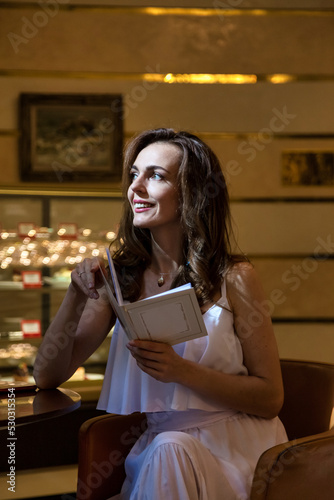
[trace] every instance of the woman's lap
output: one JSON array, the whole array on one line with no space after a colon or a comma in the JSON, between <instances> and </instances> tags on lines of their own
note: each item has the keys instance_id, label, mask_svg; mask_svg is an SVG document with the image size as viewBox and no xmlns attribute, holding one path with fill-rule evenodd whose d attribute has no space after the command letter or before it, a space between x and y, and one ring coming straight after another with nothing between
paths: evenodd
<instances>
[{"instance_id":1,"label":"woman's lap","mask_svg":"<svg viewBox=\"0 0 334 500\"><path fill-rule=\"evenodd\" d=\"M166 431L155 436L151 443L141 451L141 446L136 447L126 460L126 467L127 477L122 490L121 500L149 500L154 499L165 500L177 499L188 500L219 500L224 490L224 499L228 500L237 498L224 474L220 463L198 439L184 432L178 431Z\"/></svg>"}]
</instances>

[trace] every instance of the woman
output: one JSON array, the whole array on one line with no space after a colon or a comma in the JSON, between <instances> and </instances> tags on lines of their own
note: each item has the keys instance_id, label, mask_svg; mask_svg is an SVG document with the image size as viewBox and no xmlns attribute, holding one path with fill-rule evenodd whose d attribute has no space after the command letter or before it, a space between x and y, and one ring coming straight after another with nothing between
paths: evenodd
<instances>
[{"instance_id":1,"label":"woman","mask_svg":"<svg viewBox=\"0 0 334 500\"><path fill-rule=\"evenodd\" d=\"M263 451L288 439L277 415L284 399L278 354L270 318L259 313L255 306L264 300L263 292L253 267L244 259L232 256L230 246L230 216L228 195L223 175L217 158L207 145L193 135L168 129L146 131L131 142L125 157L123 180L127 196L117 241L118 247L113 257L125 299L130 302L150 296L187 282L194 286L209 336L172 346L163 343L143 341L129 341L117 320L112 339L109 358L98 408L115 413L127 414L136 411L147 412L148 429L136 443L126 461L127 476L120 498L134 500L163 499L247 499L256 462ZM71 284L59 311L46 334L36 360L35 376L38 387L54 387L66 380L97 348L116 320L108 302L99 291L102 283L97 259L87 259L73 270Z\"/></svg>"}]
</instances>

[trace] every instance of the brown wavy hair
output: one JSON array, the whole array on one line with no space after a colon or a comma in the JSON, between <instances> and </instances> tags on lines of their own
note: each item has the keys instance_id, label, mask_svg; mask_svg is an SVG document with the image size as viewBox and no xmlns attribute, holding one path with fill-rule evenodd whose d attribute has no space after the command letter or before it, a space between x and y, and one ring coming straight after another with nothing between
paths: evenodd
<instances>
[{"instance_id":1,"label":"brown wavy hair","mask_svg":"<svg viewBox=\"0 0 334 500\"><path fill-rule=\"evenodd\" d=\"M229 203L229 197L224 176L217 156L204 142L194 135L184 131L177 132L172 129L161 128L143 132L130 142L125 152L123 174L123 183L124 205L118 234L113 246L116 250L113 256L125 300L136 301L140 296L143 272L151 264L151 238L149 230L133 226L133 212L127 197L127 192L131 182L130 171L140 151L152 143L169 143L177 146L181 152L181 160L177 179L180 203L179 207L180 221L183 237L183 260L178 273L172 284L171 288L190 282L194 288L200 305L212 299L214 294L218 289L227 270L237 260L246 260L231 255L231 237L233 236Z\"/></svg>"}]
</instances>

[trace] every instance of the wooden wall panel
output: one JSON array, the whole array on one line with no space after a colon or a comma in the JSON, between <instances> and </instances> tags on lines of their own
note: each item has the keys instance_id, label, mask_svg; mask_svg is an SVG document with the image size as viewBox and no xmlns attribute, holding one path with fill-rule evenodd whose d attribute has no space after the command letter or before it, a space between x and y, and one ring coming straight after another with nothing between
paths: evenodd
<instances>
[{"instance_id":1,"label":"wooden wall panel","mask_svg":"<svg viewBox=\"0 0 334 500\"><path fill-rule=\"evenodd\" d=\"M11 185L20 183L19 173L18 156L18 137L15 135L0 135L0 186Z\"/></svg>"},{"instance_id":2,"label":"wooden wall panel","mask_svg":"<svg viewBox=\"0 0 334 500\"><path fill-rule=\"evenodd\" d=\"M299 319L324 319L334 321L334 260L329 258L317 260L309 256L297 258L288 258L266 259L254 258L252 261L261 279L266 295L266 306L273 318L298 320ZM331 242L334 243L334 237Z\"/></svg>"},{"instance_id":3,"label":"wooden wall panel","mask_svg":"<svg viewBox=\"0 0 334 500\"><path fill-rule=\"evenodd\" d=\"M334 203L309 203L305 202L297 203L273 203L232 203L232 213L238 232L238 242L242 250L247 253L260 255L273 254L279 256L283 254L300 254L327 253L326 247L330 249L329 253L334 253L331 245L320 244L328 239L334 242L333 222L334 216Z\"/></svg>"},{"instance_id":4,"label":"wooden wall panel","mask_svg":"<svg viewBox=\"0 0 334 500\"><path fill-rule=\"evenodd\" d=\"M17 129L18 96L20 92L87 93L121 92L124 96L125 118L126 130L137 131L157 126L166 125L193 130L198 132L221 133L227 132L234 133L263 133L265 141L269 130L279 134L324 134L333 132L334 100L334 82L325 82L299 83L280 85L261 84L251 85L210 85L174 84L146 82L126 78L122 79L85 79L65 77L57 78L51 76L42 78L23 76L16 77L0 77L0 86L2 90L2 101L0 105L0 129ZM244 147L246 162L250 155ZM309 105L305 109L305 101Z\"/></svg>"},{"instance_id":5,"label":"wooden wall panel","mask_svg":"<svg viewBox=\"0 0 334 500\"><path fill-rule=\"evenodd\" d=\"M212 1L212 7L216 6L227 9L230 8L231 10L238 9L260 8L261 9L267 8L274 9L290 9L290 10L306 8L312 10L317 10L332 7L332 0L294 0L293 5L290 0L270 0L270 6L263 0L217 0L217 2ZM120 6L128 6L133 7L134 3L133 0L58 0L58 4L65 4L71 6L93 5ZM185 8L197 7L208 8L208 0L168 0L168 7L187 7ZM151 2L156 7L166 7L166 0L155 0ZM135 5L145 7L150 3L146 0L136 0ZM32 0L16 0L15 4L29 4Z\"/></svg>"},{"instance_id":6,"label":"wooden wall panel","mask_svg":"<svg viewBox=\"0 0 334 500\"><path fill-rule=\"evenodd\" d=\"M215 139L207 138L204 133L203 138L212 148L221 160L230 192L231 198L271 198L298 199L306 197L315 198L333 197L333 186L322 185L318 186L282 185L282 153L286 151L334 151L334 129L332 137L315 138L311 136L301 137L287 134L281 138L275 135L270 136L269 132L257 134L246 134L242 136L222 136Z\"/></svg>"},{"instance_id":7,"label":"wooden wall panel","mask_svg":"<svg viewBox=\"0 0 334 500\"><path fill-rule=\"evenodd\" d=\"M334 363L334 343L333 324L314 323L292 323L274 324L274 328L279 350L279 354L281 358L315 361L329 363Z\"/></svg>"},{"instance_id":8,"label":"wooden wall panel","mask_svg":"<svg viewBox=\"0 0 334 500\"><path fill-rule=\"evenodd\" d=\"M329 13L313 16L297 15L237 15L235 10L222 16L217 10L213 15L207 15L204 10L202 15L153 15L139 13L132 9L86 9L47 11L37 4L31 8L12 9L1 8L0 38L8 43L1 44L0 55L3 69L22 68L44 70L138 72L147 72L147 66L160 66L162 72L189 73L325 73L329 71L328 62L334 59L334 43L333 16ZM73 29L74 15L77 29ZM291 45L295 50L291 55Z\"/></svg>"},{"instance_id":9,"label":"wooden wall panel","mask_svg":"<svg viewBox=\"0 0 334 500\"><path fill-rule=\"evenodd\" d=\"M332 0L294 0L293 5L290 0L270 0L270 6L263 0L217 0L217 2L212 1L212 6L219 6L223 8L234 10L235 9L263 8L278 9L301 9L305 8L313 10L318 10L324 8L332 8ZM95 5L105 5L110 7L110 5L119 6L128 6L133 7L134 3L133 0L58 0L58 4L65 4L70 6ZM208 0L168 0L168 7L188 7L186 8L197 7L208 8ZM166 7L166 0L155 0L151 2L156 7ZM146 7L150 3L146 0L136 0L135 5ZM16 0L15 4L29 4L32 0Z\"/></svg>"}]
</instances>

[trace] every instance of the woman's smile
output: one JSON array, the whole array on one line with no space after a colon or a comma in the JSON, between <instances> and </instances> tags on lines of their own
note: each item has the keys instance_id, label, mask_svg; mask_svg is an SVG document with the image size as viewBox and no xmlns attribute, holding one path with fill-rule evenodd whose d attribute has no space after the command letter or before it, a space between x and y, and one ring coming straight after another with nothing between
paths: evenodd
<instances>
[{"instance_id":1,"label":"woman's smile","mask_svg":"<svg viewBox=\"0 0 334 500\"><path fill-rule=\"evenodd\" d=\"M135 213L141 213L150 209L154 206L154 204L143 201L136 199L133 200L133 205Z\"/></svg>"}]
</instances>

